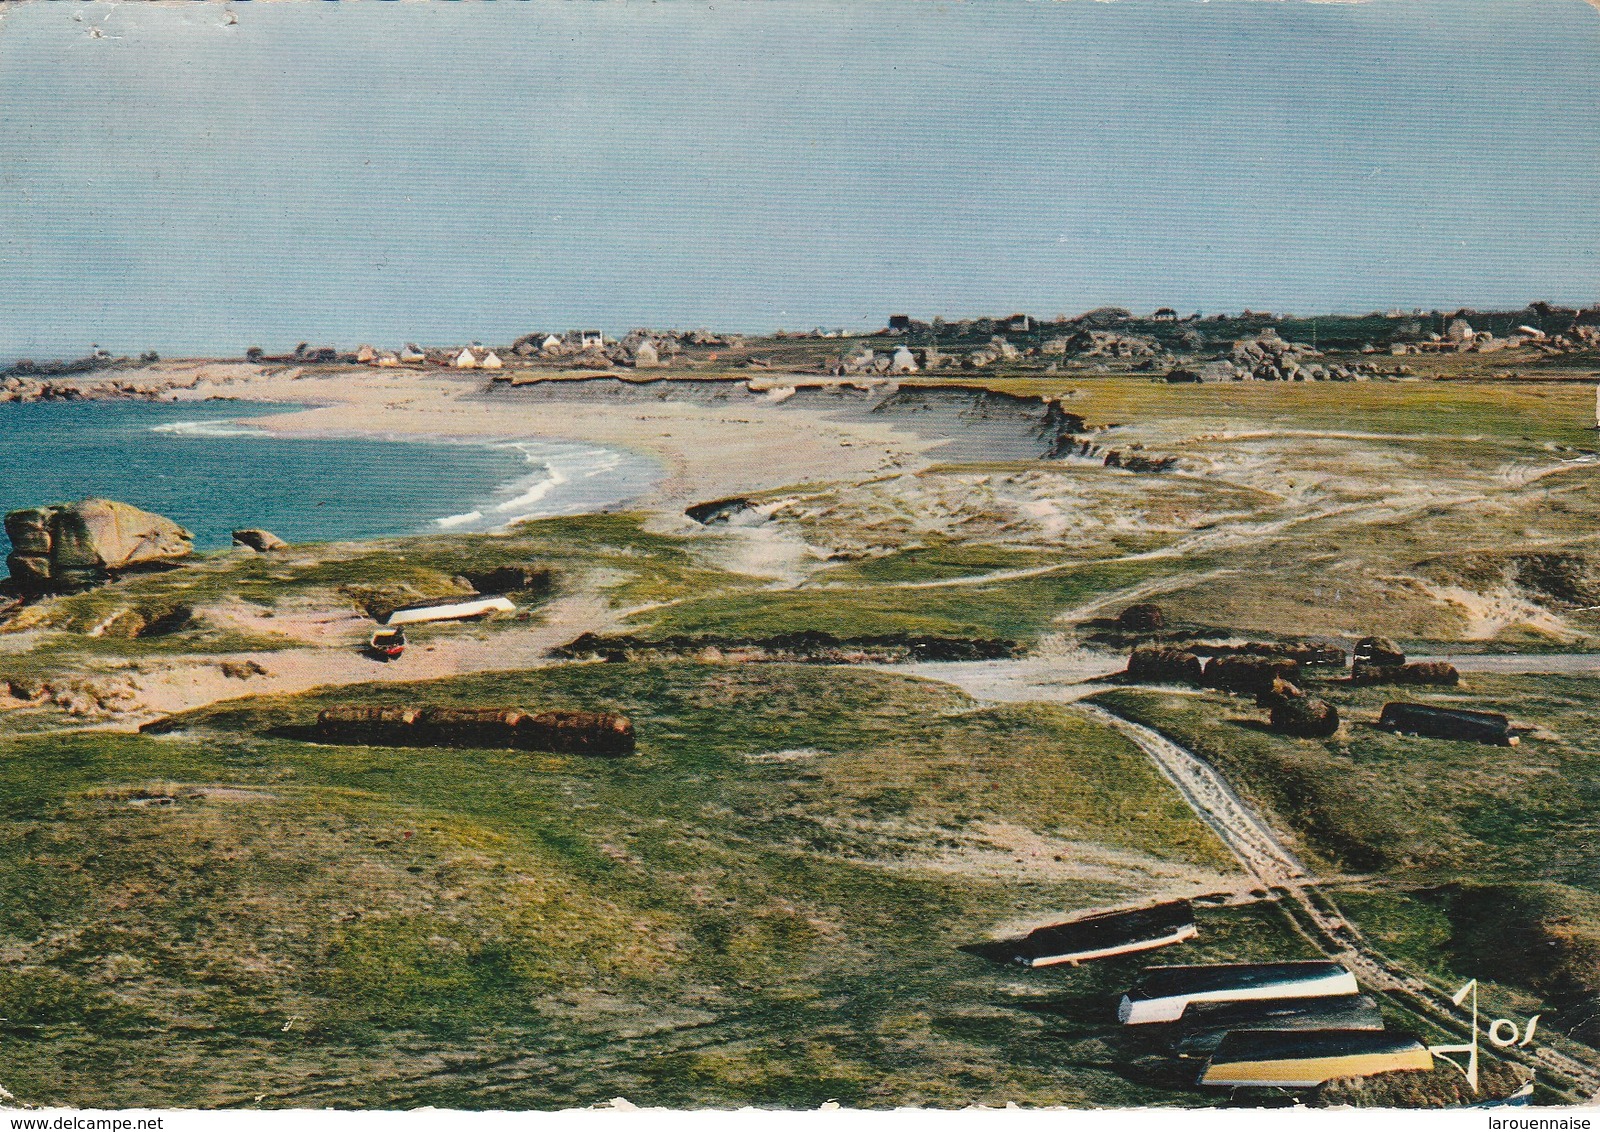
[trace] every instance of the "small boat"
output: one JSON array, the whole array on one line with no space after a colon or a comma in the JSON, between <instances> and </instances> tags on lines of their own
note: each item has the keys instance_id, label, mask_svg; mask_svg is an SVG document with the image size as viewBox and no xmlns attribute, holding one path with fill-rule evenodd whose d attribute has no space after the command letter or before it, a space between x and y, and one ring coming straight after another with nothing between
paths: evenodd
<instances>
[{"instance_id":1,"label":"small boat","mask_svg":"<svg viewBox=\"0 0 1600 1132\"><path fill-rule=\"evenodd\" d=\"M1205 1057L1214 1053L1226 1034L1233 1031L1384 1030L1385 1024L1376 1002L1365 994L1321 997L1256 1000L1190 1004L1176 1024L1169 1040L1174 1053L1182 1057Z\"/></svg>"},{"instance_id":2,"label":"small boat","mask_svg":"<svg viewBox=\"0 0 1600 1132\"><path fill-rule=\"evenodd\" d=\"M1176 944L1195 937L1197 933L1192 908L1187 900L1182 900L1140 909L1102 913L1035 930L1015 945L1013 959L1017 964L1028 967L1039 967L1065 963L1075 965L1081 962Z\"/></svg>"},{"instance_id":3,"label":"small boat","mask_svg":"<svg viewBox=\"0 0 1600 1132\"><path fill-rule=\"evenodd\" d=\"M1293 1033L1253 1031L1231 1031L1222 1040L1198 1081L1201 1086L1311 1088L1335 1078L1358 1077L1407 1070L1431 1071L1435 1066L1429 1050L1413 1037L1401 1033L1365 1030L1327 1030Z\"/></svg>"},{"instance_id":4,"label":"small boat","mask_svg":"<svg viewBox=\"0 0 1600 1132\"><path fill-rule=\"evenodd\" d=\"M1339 963L1328 961L1295 961L1272 963L1213 964L1145 968L1135 986L1124 995L1117 1016L1122 1024L1136 1025L1177 1021L1190 1004L1268 999L1307 998L1354 995L1360 992L1354 976Z\"/></svg>"},{"instance_id":5,"label":"small boat","mask_svg":"<svg viewBox=\"0 0 1600 1132\"><path fill-rule=\"evenodd\" d=\"M497 612L515 613L517 606L509 599L500 595L483 595L472 598L441 603L427 603L402 607L392 611L382 623L389 626L451 620L464 620L487 616Z\"/></svg>"},{"instance_id":6,"label":"small boat","mask_svg":"<svg viewBox=\"0 0 1600 1132\"><path fill-rule=\"evenodd\" d=\"M374 633L369 641L368 650L374 656L385 661L397 659L401 656L407 642L402 628L391 630L380 630Z\"/></svg>"}]
</instances>

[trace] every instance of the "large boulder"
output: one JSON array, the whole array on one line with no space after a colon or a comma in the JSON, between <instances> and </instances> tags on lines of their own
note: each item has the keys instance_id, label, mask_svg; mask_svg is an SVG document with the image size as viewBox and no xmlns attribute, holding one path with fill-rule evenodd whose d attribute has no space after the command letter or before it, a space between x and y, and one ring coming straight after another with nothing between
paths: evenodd
<instances>
[{"instance_id":1,"label":"large boulder","mask_svg":"<svg viewBox=\"0 0 1600 1132\"><path fill-rule=\"evenodd\" d=\"M234 530L231 537L234 544L259 552L264 552L287 548L289 544L271 532L261 529L246 529Z\"/></svg>"},{"instance_id":2,"label":"large boulder","mask_svg":"<svg viewBox=\"0 0 1600 1132\"><path fill-rule=\"evenodd\" d=\"M114 500L88 499L80 502L14 511L6 515L5 528L13 549L7 560L13 587L24 596L81 590L109 581L128 570L170 564L193 553L192 533L166 518Z\"/></svg>"}]
</instances>

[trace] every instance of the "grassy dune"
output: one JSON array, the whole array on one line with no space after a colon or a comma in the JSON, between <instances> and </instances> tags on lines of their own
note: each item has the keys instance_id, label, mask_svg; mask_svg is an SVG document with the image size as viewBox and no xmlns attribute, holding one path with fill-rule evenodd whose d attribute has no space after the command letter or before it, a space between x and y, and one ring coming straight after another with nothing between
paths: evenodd
<instances>
[{"instance_id":1,"label":"grassy dune","mask_svg":"<svg viewBox=\"0 0 1600 1132\"><path fill-rule=\"evenodd\" d=\"M1050 631L1059 616L1075 607L1145 581L1175 572L1172 561L1069 563L1052 572L1025 578L932 588L873 587L759 592L686 602L644 617L660 633L758 635L804 630L825 631L841 636L905 633L1030 640ZM1200 570L1207 564L1202 560L1187 560L1177 569Z\"/></svg>"},{"instance_id":2,"label":"grassy dune","mask_svg":"<svg viewBox=\"0 0 1600 1132\"><path fill-rule=\"evenodd\" d=\"M558 1108L624 1095L641 1104L761 1104L1190 1103L1157 1073L1129 1072L1117 1047L1110 996L1136 963L1079 974L1008 972L957 950L1004 927L1157 889L1195 888L1229 864L1222 849L1130 745L1060 709L980 709L948 687L881 674L793 666L599 665L223 705L185 720L188 731L162 738L95 733L0 744L0 882L12 895L0 923L11 964L0 982L10 1089L26 1101L83 1104L441 1105ZM609 706L630 712L641 731L639 755L618 761L499 751L323 747L266 735L334 700ZM1222 951L1280 946L1269 911L1214 912L1205 947Z\"/></svg>"},{"instance_id":3,"label":"grassy dune","mask_svg":"<svg viewBox=\"0 0 1600 1132\"><path fill-rule=\"evenodd\" d=\"M1295 740L1267 733L1250 701L1212 694L1194 696L1119 689L1097 697L1106 707L1163 731L1221 768L1238 789L1296 835L1307 854L1325 869L1374 874L1376 881L1339 894L1339 905L1380 947L1444 980L1477 977L1497 985L1501 1000L1530 1013L1550 1009L1552 1021L1594 1044L1600 1036L1600 782L1600 728L1593 717L1594 680L1571 676L1473 676L1463 690L1320 688L1317 693L1337 703L1346 721L1341 735L1329 740ZM1503 712L1536 729L1514 748L1396 736L1371 726L1384 702L1400 699Z\"/></svg>"}]
</instances>

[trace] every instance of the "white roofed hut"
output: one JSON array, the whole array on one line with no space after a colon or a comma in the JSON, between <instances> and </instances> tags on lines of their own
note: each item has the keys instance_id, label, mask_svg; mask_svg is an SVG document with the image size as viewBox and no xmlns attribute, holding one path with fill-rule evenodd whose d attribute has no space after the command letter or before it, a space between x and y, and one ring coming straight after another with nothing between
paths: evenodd
<instances>
[{"instance_id":1,"label":"white roofed hut","mask_svg":"<svg viewBox=\"0 0 1600 1132\"><path fill-rule=\"evenodd\" d=\"M396 354L389 352L384 352L379 354L376 360L376 365L385 368L393 368L401 365L401 360Z\"/></svg>"},{"instance_id":2,"label":"white roofed hut","mask_svg":"<svg viewBox=\"0 0 1600 1132\"><path fill-rule=\"evenodd\" d=\"M1359 988L1353 975L1339 963L1328 961L1295 961L1291 962L1194 965L1145 968L1135 986L1124 995L1117 1013L1120 1023L1132 1025L1178 1021L1191 1003L1322 997L1359 994Z\"/></svg>"},{"instance_id":3,"label":"white roofed hut","mask_svg":"<svg viewBox=\"0 0 1600 1132\"><path fill-rule=\"evenodd\" d=\"M479 368L497 370L503 368L503 363L500 357L492 350L488 350L478 362Z\"/></svg>"},{"instance_id":4,"label":"white roofed hut","mask_svg":"<svg viewBox=\"0 0 1600 1132\"><path fill-rule=\"evenodd\" d=\"M465 369L479 368L479 362L476 356L470 348L464 348L454 358L451 364L454 368Z\"/></svg>"},{"instance_id":5,"label":"white roofed hut","mask_svg":"<svg viewBox=\"0 0 1600 1132\"><path fill-rule=\"evenodd\" d=\"M403 364L414 364L426 361L426 355L417 344L409 343L399 352L399 361Z\"/></svg>"},{"instance_id":6,"label":"white roofed hut","mask_svg":"<svg viewBox=\"0 0 1600 1132\"><path fill-rule=\"evenodd\" d=\"M375 361L377 354L375 348L370 345L364 344L358 347L354 355L357 363L362 364L370 364Z\"/></svg>"},{"instance_id":7,"label":"white roofed hut","mask_svg":"<svg viewBox=\"0 0 1600 1132\"><path fill-rule=\"evenodd\" d=\"M917 373L919 369L911 350L902 344L894 353L891 362L889 372L895 374L912 374Z\"/></svg>"}]
</instances>

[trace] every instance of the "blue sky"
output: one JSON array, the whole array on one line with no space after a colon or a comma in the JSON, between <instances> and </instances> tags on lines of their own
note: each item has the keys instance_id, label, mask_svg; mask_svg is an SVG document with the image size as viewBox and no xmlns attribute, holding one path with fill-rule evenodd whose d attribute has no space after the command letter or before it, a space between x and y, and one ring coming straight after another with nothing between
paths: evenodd
<instances>
[{"instance_id":1,"label":"blue sky","mask_svg":"<svg viewBox=\"0 0 1600 1132\"><path fill-rule=\"evenodd\" d=\"M1600 301L1600 14L1582 0L1211 0L989 0L500 3L25 4L0 20L0 356L70 354L94 341L124 351L233 352L251 344L504 341L526 331L572 326L877 327L892 310L930 317L1026 310L1046 317L1110 302L1139 309L1322 311Z\"/></svg>"}]
</instances>

